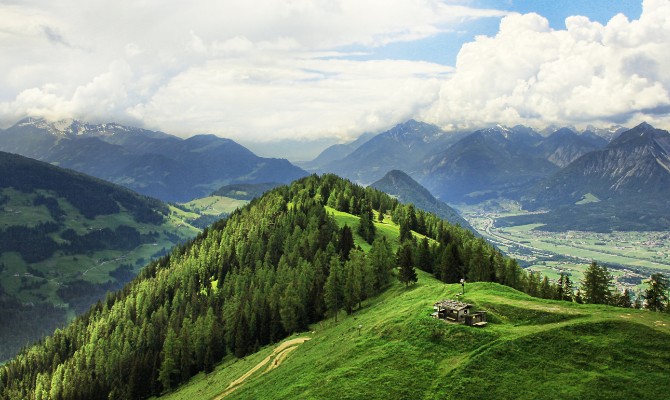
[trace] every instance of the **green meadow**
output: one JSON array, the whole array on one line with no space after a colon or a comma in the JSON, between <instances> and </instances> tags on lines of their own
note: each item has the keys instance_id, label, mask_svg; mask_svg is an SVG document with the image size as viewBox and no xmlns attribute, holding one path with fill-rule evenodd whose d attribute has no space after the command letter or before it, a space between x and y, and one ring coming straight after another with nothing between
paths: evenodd
<instances>
[{"instance_id":1,"label":"green meadow","mask_svg":"<svg viewBox=\"0 0 670 400\"><path fill-rule=\"evenodd\" d=\"M348 316L342 313L337 321L329 319L294 337L310 337L284 359L280 366L268 371L264 368L258 369L224 398L229 399L292 399L464 399L487 398L512 399L599 398L623 399L640 398L664 398L670 389L670 382L667 378L670 364L670 315L646 311L536 299L506 287L492 283L475 283L466 286L466 295L460 299L474 304L476 309L488 311L488 325L482 329L447 323L430 317L433 302L446 298L458 298L461 285L447 285L419 271L419 282L408 289L396 282L381 295L365 302L362 309ZM168 399L215 398L226 390L230 384L271 354L275 346L269 346L243 359L226 359L210 374L201 373L177 391L161 397Z\"/></svg>"}]
</instances>

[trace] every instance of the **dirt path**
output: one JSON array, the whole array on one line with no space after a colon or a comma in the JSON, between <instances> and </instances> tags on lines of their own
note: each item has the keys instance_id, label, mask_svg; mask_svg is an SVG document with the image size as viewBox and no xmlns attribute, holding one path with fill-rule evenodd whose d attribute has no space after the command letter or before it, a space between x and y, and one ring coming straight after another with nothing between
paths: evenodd
<instances>
[{"instance_id":1,"label":"dirt path","mask_svg":"<svg viewBox=\"0 0 670 400\"><path fill-rule=\"evenodd\" d=\"M271 364L261 373L261 375L266 373L273 369L277 368L286 358L291 352L297 349L297 346L312 338L306 337L302 337L289 340L282 343L268 356L240 377L232 382L225 391L214 398L214 400L220 400L237 389L250 377L256 372L262 368L269 363Z\"/></svg>"}]
</instances>

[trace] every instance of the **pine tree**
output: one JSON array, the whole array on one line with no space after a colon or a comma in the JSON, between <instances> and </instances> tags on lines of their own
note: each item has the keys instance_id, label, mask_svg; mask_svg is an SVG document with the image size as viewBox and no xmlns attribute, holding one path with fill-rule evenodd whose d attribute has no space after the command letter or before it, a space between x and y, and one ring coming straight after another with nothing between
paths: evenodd
<instances>
[{"instance_id":1,"label":"pine tree","mask_svg":"<svg viewBox=\"0 0 670 400\"><path fill-rule=\"evenodd\" d=\"M177 349L177 336L173 328L169 326L167 335L163 345L163 348L161 356L162 360L159 372L159 376L158 378L164 390L167 391L171 390L176 382L174 378L175 374L179 371L177 367L176 359L178 358Z\"/></svg>"},{"instance_id":2,"label":"pine tree","mask_svg":"<svg viewBox=\"0 0 670 400\"><path fill-rule=\"evenodd\" d=\"M351 250L355 247L355 245L352 232L350 227L345 224L340 231L339 243L338 241L340 255L342 262L343 262L349 259L349 254Z\"/></svg>"},{"instance_id":3,"label":"pine tree","mask_svg":"<svg viewBox=\"0 0 670 400\"><path fill-rule=\"evenodd\" d=\"M563 282L562 287L563 295L562 300L569 301L573 301L574 295L574 287L569 275L566 274Z\"/></svg>"},{"instance_id":4,"label":"pine tree","mask_svg":"<svg viewBox=\"0 0 670 400\"><path fill-rule=\"evenodd\" d=\"M424 237L421 242L418 248L417 255L417 260L416 264L418 268L424 271L431 273L433 272L432 257L428 240L428 238Z\"/></svg>"},{"instance_id":5,"label":"pine tree","mask_svg":"<svg viewBox=\"0 0 670 400\"><path fill-rule=\"evenodd\" d=\"M668 306L668 288L669 284L668 279L660 273L656 273L650 276L648 283L648 288L647 288L644 296L646 300L646 308L653 311L664 311Z\"/></svg>"},{"instance_id":6,"label":"pine tree","mask_svg":"<svg viewBox=\"0 0 670 400\"><path fill-rule=\"evenodd\" d=\"M547 276L544 276L544 277L540 286L540 297L544 299L549 299L553 298L553 291Z\"/></svg>"},{"instance_id":7,"label":"pine tree","mask_svg":"<svg viewBox=\"0 0 670 400\"><path fill-rule=\"evenodd\" d=\"M344 264L344 282L343 305L348 315L353 312L354 307L362 301L364 280L363 276L364 260L364 256L363 251L353 250L350 255L350 259Z\"/></svg>"},{"instance_id":8,"label":"pine tree","mask_svg":"<svg viewBox=\"0 0 670 400\"><path fill-rule=\"evenodd\" d=\"M413 265L413 254L412 243L408 241L403 244L398 250L397 262L399 269L398 279L407 286L418 281L418 278L415 269Z\"/></svg>"},{"instance_id":9,"label":"pine tree","mask_svg":"<svg viewBox=\"0 0 670 400\"><path fill-rule=\"evenodd\" d=\"M612 284L612 276L608 271L606 267L598 265L594 260L584 273L584 279L582 283L582 289L585 302L593 304L608 304L611 296L610 287Z\"/></svg>"},{"instance_id":10,"label":"pine tree","mask_svg":"<svg viewBox=\"0 0 670 400\"><path fill-rule=\"evenodd\" d=\"M399 241L402 245L405 241L409 241L413 240L413 237L409 223L404 220L400 222L399 231Z\"/></svg>"},{"instance_id":11,"label":"pine tree","mask_svg":"<svg viewBox=\"0 0 670 400\"><path fill-rule=\"evenodd\" d=\"M329 274L324 289L324 299L327 306L331 312L331 314L335 316L335 321L337 321L337 314L343 305L344 275L342 265L336 257L331 258Z\"/></svg>"},{"instance_id":12,"label":"pine tree","mask_svg":"<svg viewBox=\"0 0 670 400\"><path fill-rule=\"evenodd\" d=\"M389 283L392 270L396 264L391 247L384 235L374 240L368 256L374 276L373 286L375 291L378 291Z\"/></svg>"},{"instance_id":13,"label":"pine tree","mask_svg":"<svg viewBox=\"0 0 670 400\"><path fill-rule=\"evenodd\" d=\"M296 282L289 282L280 300L280 310L281 322L286 332L291 333L297 332L302 327L301 322L304 311L305 304L302 302L298 287L295 287L299 284Z\"/></svg>"},{"instance_id":14,"label":"pine tree","mask_svg":"<svg viewBox=\"0 0 670 400\"><path fill-rule=\"evenodd\" d=\"M366 204L361 211L359 222L358 233L364 240L370 244L374 241L376 231L374 223L374 217L371 206L368 204Z\"/></svg>"}]
</instances>

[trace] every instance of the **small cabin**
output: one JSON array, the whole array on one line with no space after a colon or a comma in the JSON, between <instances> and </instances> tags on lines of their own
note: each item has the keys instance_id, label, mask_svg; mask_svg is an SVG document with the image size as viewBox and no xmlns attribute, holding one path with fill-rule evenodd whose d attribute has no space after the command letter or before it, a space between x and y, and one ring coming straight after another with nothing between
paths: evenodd
<instances>
[{"instance_id":1,"label":"small cabin","mask_svg":"<svg viewBox=\"0 0 670 400\"><path fill-rule=\"evenodd\" d=\"M434 303L434 312L430 315L436 318L458 323L463 323L468 326L484 326L487 324L486 319L486 311L480 311L474 312L472 304L451 300L442 300Z\"/></svg>"}]
</instances>

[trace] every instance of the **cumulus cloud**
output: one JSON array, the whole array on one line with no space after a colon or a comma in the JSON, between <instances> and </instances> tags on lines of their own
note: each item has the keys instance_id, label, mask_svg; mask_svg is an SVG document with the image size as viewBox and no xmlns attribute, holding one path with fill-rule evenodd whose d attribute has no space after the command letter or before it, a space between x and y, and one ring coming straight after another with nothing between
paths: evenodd
<instances>
[{"instance_id":1,"label":"cumulus cloud","mask_svg":"<svg viewBox=\"0 0 670 400\"><path fill-rule=\"evenodd\" d=\"M582 16L568 17L565 30L552 30L545 18L537 14L511 15L503 18L498 33L492 37L477 37L475 41L464 45L458 55L455 72L442 84L437 102L422 114L425 119L447 126L473 126L503 123L511 125L521 123L537 126L545 126L550 123L583 124L597 122L621 122L636 123L642 120L647 120L665 127L670 127L667 111L670 104L670 23L670 3L663 0L645 0L640 20L630 21L621 13L604 25Z\"/></svg>"},{"instance_id":2,"label":"cumulus cloud","mask_svg":"<svg viewBox=\"0 0 670 400\"><path fill-rule=\"evenodd\" d=\"M645 120L662 127L670 127L670 4L665 0L645 0L641 19L631 21L619 14L604 25L579 15L566 19L565 29L553 30L545 18L537 14L509 14L502 11L467 7L474 2L458 0L260 0L251 7L247 1L140 1L66 0L55 2L24 0L12 4L0 2L0 126L6 126L27 115L130 123L186 136L204 131L247 141L283 138L350 137L361 132L380 130L413 116L448 128L521 123L539 127L554 123L583 124L603 122L632 123ZM376 60L355 55L394 43L415 41L464 27L467 22L488 17L502 18L496 36L481 36L461 47L455 67L414 60Z\"/></svg>"},{"instance_id":3,"label":"cumulus cloud","mask_svg":"<svg viewBox=\"0 0 670 400\"><path fill-rule=\"evenodd\" d=\"M364 51L397 42L417 40L451 30L468 20L503 15L501 11L466 7L463 3L438 0L289 0L261 0L252 5L243 0L186 2L150 0L142 1L65 0L57 2L26 0L14 5L0 4L0 45L4 49L0 65L0 124L7 125L26 115L81 118L91 120L142 123L148 127L185 135L204 132L262 140L284 136L303 137L357 133L364 129L377 129L411 116L434 100L440 81L452 68L423 62L397 60L355 61L345 49L355 47Z\"/></svg>"}]
</instances>

